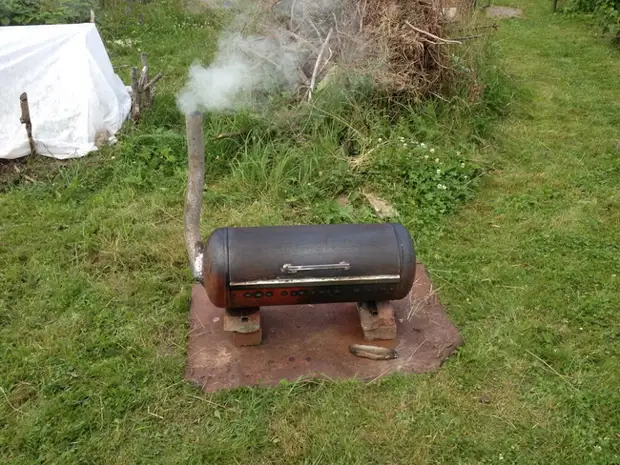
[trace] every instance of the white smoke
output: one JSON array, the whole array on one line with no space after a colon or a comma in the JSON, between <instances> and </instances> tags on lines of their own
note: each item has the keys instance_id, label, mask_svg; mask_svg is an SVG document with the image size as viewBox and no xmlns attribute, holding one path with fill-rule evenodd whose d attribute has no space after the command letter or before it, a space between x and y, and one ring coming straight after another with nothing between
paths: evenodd
<instances>
[{"instance_id":1,"label":"white smoke","mask_svg":"<svg viewBox=\"0 0 620 465\"><path fill-rule=\"evenodd\" d=\"M178 104L181 111L186 114L197 110L226 111L237 110L250 105L257 101L261 94L284 88L294 88L300 80L298 69L305 54L298 43L276 34L270 37L260 37L256 36L244 37L239 33L231 33L220 39L214 60L207 68L195 62L190 68L188 81L178 97Z\"/></svg>"},{"instance_id":2,"label":"white smoke","mask_svg":"<svg viewBox=\"0 0 620 465\"><path fill-rule=\"evenodd\" d=\"M223 33L218 42L218 47L213 61L207 66L195 62L189 69L188 81L177 97L178 108L186 114L196 111L209 111L228 112L254 106L275 91L296 89L301 85L307 85L319 50L335 25L337 8L348 0L283 0L269 9L269 15L263 15L265 9L254 0L211 0L212 4L236 9L238 13L228 30ZM247 37L242 33L251 21L258 32Z\"/></svg>"}]
</instances>

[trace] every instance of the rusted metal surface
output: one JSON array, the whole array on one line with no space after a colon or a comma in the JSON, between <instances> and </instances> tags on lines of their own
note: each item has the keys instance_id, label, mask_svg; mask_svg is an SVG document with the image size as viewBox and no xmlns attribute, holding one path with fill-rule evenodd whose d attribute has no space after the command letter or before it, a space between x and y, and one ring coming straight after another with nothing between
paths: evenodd
<instances>
[{"instance_id":1,"label":"rusted metal surface","mask_svg":"<svg viewBox=\"0 0 620 465\"><path fill-rule=\"evenodd\" d=\"M203 261L203 253L200 240L200 220L204 182L205 159L203 117L202 113L196 112L186 116L186 126L188 146L188 175L184 214L184 235L190 267L194 278L198 281L202 281Z\"/></svg>"},{"instance_id":2,"label":"rusted metal surface","mask_svg":"<svg viewBox=\"0 0 620 465\"><path fill-rule=\"evenodd\" d=\"M215 230L205 244L204 284L211 302L220 308L232 308L258 306L290 305L377 300L401 299L407 295L415 278L415 254L409 233L401 224L349 224L278 226L246 228L223 228Z\"/></svg>"},{"instance_id":3,"label":"rusted metal surface","mask_svg":"<svg viewBox=\"0 0 620 465\"><path fill-rule=\"evenodd\" d=\"M262 330L258 328L258 330L250 333L246 333L236 332L231 333L231 339L234 346L239 347L257 346L261 344L262 340Z\"/></svg>"},{"instance_id":4,"label":"rusted metal surface","mask_svg":"<svg viewBox=\"0 0 620 465\"><path fill-rule=\"evenodd\" d=\"M203 287L197 283L193 289L190 322L189 345L186 378L201 385L206 392L251 385L275 385L284 379L292 381L304 377L320 377L325 375L332 379L353 378L369 380L395 372L420 373L434 370L463 343L458 330L450 321L432 290L432 285L422 264L416 267L416 280L410 294L402 299L393 302L397 327L397 339L389 341L373 341L372 345L395 349L399 357L391 360L372 360L355 356L350 351L350 344L365 344L356 303L344 303L297 306L266 307L261 309L262 344L254 347L236 347L229 334L223 330L223 310L214 306L209 300Z\"/></svg>"}]
</instances>

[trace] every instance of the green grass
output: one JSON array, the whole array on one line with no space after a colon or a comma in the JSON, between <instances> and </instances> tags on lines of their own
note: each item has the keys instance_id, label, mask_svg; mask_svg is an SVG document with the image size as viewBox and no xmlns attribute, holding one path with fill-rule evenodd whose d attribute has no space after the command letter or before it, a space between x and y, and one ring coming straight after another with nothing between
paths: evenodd
<instances>
[{"instance_id":1,"label":"green grass","mask_svg":"<svg viewBox=\"0 0 620 465\"><path fill-rule=\"evenodd\" d=\"M546 2L528 0L523 6L526 19L503 21L495 40L511 85L498 72L489 73L490 99L458 115L441 106L407 109L400 121L387 122L383 114L340 107L302 118L292 138L256 116L208 117L206 124L208 158L203 233L222 225L358 221L376 221L359 192L369 187L393 202L415 238L420 258L428 267L450 316L461 330L467 344L436 373L412 376L394 375L369 385L355 382L297 382L270 389L242 389L208 396L183 382L190 277L181 236L185 169L183 121L173 102L193 58L210 59L220 18L186 15L164 5L147 6L101 29L115 65L133 63L139 48L148 52L152 69L165 71L157 103L139 129L126 128L116 148L65 164L33 160L21 168L33 179L4 175L0 205L0 462L20 464L110 463L121 464L166 463L431 464L620 464L620 151L618 147L620 55L581 21L552 15ZM399 136L435 147L444 175L435 179L437 165L420 149L404 148ZM502 106L509 88L517 88L508 117L491 122L493 103ZM341 145L343 135L352 139L361 168L352 169ZM210 137L224 131L242 131L242 136L213 142ZM350 194L353 201L345 210L333 201L340 194ZM132 49L114 45L113 40L128 37L138 41ZM129 21L141 12L146 15L141 28ZM431 189L437 182L449 185L446 193Z\"/></svg>"}]
</instances>

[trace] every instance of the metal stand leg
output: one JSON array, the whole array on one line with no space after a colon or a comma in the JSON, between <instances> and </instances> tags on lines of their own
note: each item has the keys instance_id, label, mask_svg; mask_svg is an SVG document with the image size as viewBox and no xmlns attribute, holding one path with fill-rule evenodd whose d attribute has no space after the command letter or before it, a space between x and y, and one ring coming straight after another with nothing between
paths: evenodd
<instances>
[{"instance_id":1,"label":"metal stand leg","mask_svg":"<svg viewBox=\"0 0 620 465\"><path fill-rule=\"evenodd\" d=\"M383 340L395 340L397 335L397 330L393 307L390 301L370 301L366 302L359 302L357 306L365 341L371 341L376 339Z\"/></svg>"},{"instance_id":2,"label":"metal stand leg","mask_svg":"<svg viewBox=\"0 0 620 465\"><path fill-rule=\"evenodd\" d=\"M252 308L236 309L226 309L224 314L223 325L223 330L232 333L232 338L233 344L240 347L245 346L256 346L261 344L262 338L262 333L260 317L260 310L257 306Z\"/></svg>"}]
</instances>

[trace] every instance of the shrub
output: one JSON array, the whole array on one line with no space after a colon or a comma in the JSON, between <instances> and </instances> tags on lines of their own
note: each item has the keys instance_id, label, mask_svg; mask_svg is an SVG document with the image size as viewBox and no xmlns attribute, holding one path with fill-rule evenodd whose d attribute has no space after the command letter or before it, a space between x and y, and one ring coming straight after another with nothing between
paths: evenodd
<instances>
[{"instance_id":1,"label":"shrub","mask_svg":"<svg viewBox=\"0 0 620 465\"><path fill-rule=\"evenodd\" d=\"M611 35L616 41L620 40L620 0L570 0L565 10L568 13L575 13L579 12L593 15L602 29L603 33Z\"/></svg>"},{"instance_id":2,"label":"shrub","mask_svg":"<svg viewBox=\"0 0 620 465\"><path fill-rule=\"evenodd\" d=\"M98 8L99 0L3 0L0 4L0 25L5 26L18 25L75 23L88 21L90 14L90 10Z\"/></svg>"}]
</instances>

